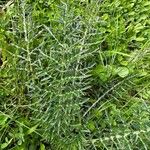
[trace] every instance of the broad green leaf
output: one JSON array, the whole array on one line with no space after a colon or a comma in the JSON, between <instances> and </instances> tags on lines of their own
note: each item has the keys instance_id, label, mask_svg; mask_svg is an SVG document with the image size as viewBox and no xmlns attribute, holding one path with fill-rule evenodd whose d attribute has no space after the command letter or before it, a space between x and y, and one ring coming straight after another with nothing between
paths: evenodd
<instances>
[{"instance_id":1,"label":"broad green leaf","mask_svg":"<svg viewBox=\"0 0 150 150\"><path fill-rule=\"evenodd\" d=\"M146 39L142 37L139 37L134 40L141 42L139 41L144 41Z\"/></svg>"},{"instance_id":2,"label":"broad green leaf","mask_svg":"<svg viewBox=\"0 0 150 150\"><path fill-rule=\"evenodd\" d=\"M123 78L129 75L129 69L126 67L119 67L117 70L119 76Z\"/></svg>"},{"instance_id":3,"label":"broad green leaf","mask_svg":"<svg viewBox=\"0 0 150 150\"><path fill-rule=\"evenodd\" d=\"M102 80L104 82L108 80L112 73L113 67L109 65L103 66L104 65L99 65L93 70L93 74L99 77L101 81Z\"/></svg>"},{"instance_id":4,"label":"broad green leaf","mask_svg":"<svg viewBox=\"0 0 150 150\"><path fill-rule=\"evenodd\" d=\"M22 143L22 140L20 138L17 143L19 145L23 144Z\"/></svg>"},{"instance_id":5,"label":"broad green leaf","mask_svg":"<svg viewBox=\"0 0 150 150\"><path fill-rule=\"evenodd\" d=\"M45 150L45 145L41 143L40 146L40 150Z\"/></svg>"},{"instance_id":6,"label":"broad green leaf","mask_svg":"<svg viewBox=\"0 0 150 150\"><path fill-rule=\"evenodd\" d=\"M121 61L120 64L124 66L127 66L128 65L128 61Z\"/></svg>"}]
</instances>

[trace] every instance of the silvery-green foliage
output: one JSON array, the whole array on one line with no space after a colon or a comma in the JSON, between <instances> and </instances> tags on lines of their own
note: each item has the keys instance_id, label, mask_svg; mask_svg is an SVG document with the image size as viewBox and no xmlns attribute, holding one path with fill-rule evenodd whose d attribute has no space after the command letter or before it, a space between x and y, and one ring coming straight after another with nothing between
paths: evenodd
<instances>
[{"instance_id":1,"label":"silvery-green foliage","mask_svg":"<svg viewBox=\"0 0 150 150\"><path fill-rule=\"evenodd\" d=\"M26 103L27 109L31 114L30 119L35 122L41 127L40 131L45 139L50 140L55 145L56 141L61 144L56 145L57 148L62 147L71 143L71 147L80 147L83 141L83 137L81 132L82 122L81 105L88 99L84 97L84 91L88 89L90 85L89 81L86 79L90 77L89 71L95 65L95 61L86 61L90 58L91 59L98 51L97 47L91 50L88 41L93 39L93 37L99 34L90 23L89 20L86 25L83 21L82 16L75 16L70 14L68 9L69 9L67 4L63 3L60 9L60 14L56 14L57 20L50 19L48 24L42 24L35 20L36 17L32 7L25 1L20 1L16 7L17 13L12 22L13 27L16 38L11 44L16 52L18 64L16 66L17 71L23 73L23 75L20 79L23 83L25 90ZM12 56L16 54L11 53ZM96 32L92 35L93 31Z\"/></svg>"}]
</instances>

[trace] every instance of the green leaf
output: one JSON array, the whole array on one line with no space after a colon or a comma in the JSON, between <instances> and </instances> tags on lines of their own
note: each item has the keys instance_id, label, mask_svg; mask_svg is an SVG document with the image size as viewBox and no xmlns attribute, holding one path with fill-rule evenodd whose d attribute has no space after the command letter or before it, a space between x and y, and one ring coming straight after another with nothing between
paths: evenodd
<instances>
[{"instance_id":1,"label":"green leaf","mask_svg":"<svg viewBox=\"0 0 150 150\"><path fill-rule=\"evenodd\" d=\"M23 144L22 143L22 140L20 138L17 143L19 145Z\"/></svg>"},{"instance_id":2,"label":"green leaf","mask_svg":"<svg viewBox=\"0 0 150 150\"><path fill-rule=\"evenodd\" d=\"M139 75L141 76L145 76L149 74L145 71L139 71Z\"/></svg>"},{"instance_id":3,"label":"green leaf","mask_svg":"<svg viewBox=\"0 0 150 150\"><path fill-rule=\"evenodd\" d=\"M40 144L40 150L45 150L45 145L44 144Z\"/></svg>"},{"instance_id":4,"label":"green leaf","mask_svg":"<svg viewBox=\"0 0 150 150\"><path fill-rule=\"evenodd\" d=\"M4 143L1 145L1 149L5 149L9 144L10 143Z\"/></svg>"},{"instance_id":5,"label":"green leaf","mask_svg":"<svg viewBox=\"0 0 150 150\"><path fill-rule=\"evenodd\" d=\"M129 69L126 67L119 67L117 70L119 76L123 78L129 75Z\"/></svg>"},{"instance_id":6,"label":"green leaf","mask_svg":"<svg viewBox=\"0 0 150 150\"><path fill-rule=\"evenodd\" d=\"M142 37L139 37L134 40L141 42L139 41L144 41L146 39Z\"/></svg>"},{"instance_id":7,"label":"green leaf","mask_svg":"<svg viewBox=\"0 0 150 150\"><path fill-rule=\"evenodd\" d=\"M88 127L91 131L95 130L95 125L93 121L91 121L88 123Z\"/></svg>"},{"instance_id":8,"label":"green leaf","mask_svg":"<svg viewBox=\"0 0 150 150\"><path fill-rule=\"evenodd\" d=\"M150 6L150 2L144 2L144 6Z\"/></svg>"},{"instance_id":9,"label":"green leaf","mask_svg":"<svg viewBox=\"0 0 150 150\"><path fill-rule=\"evenodd\" d=\"M11 143L12 139L9 140L9 141L2 144L1 145L1 149L3 149L7 148L10 143Z\"/></svg>"},{"instance_id":10,"label":"green leaf","mask_svg":"<svg viewBox=\"0 0 150 150\"><path fill-rule=\"evenodd\" d=\"M109 65L104 66L102 65L98 65L93 71L93 75L95 75L99 77L101 81L102 80L104 82L108 80L112 73L113 67Z\"/></svg>"},{"instance_id":11,"label":"green leaf","mask_svg":"<svg viewBox=\"0 0 150 150\"><path fill-rule=\"evenodd\" d=\"M1 126L5 125L6 121L7 121L8 117L3 115L0 115L0 126Z\"/></svg>"},{"instance_id":12,"label":"green leaf","mask_svg":"<svg viewBox=\"0 0 150 150\"><path fill-rule=\"evenodd\" d=\"M131 57L129 54L121 52L115 51L108 51L108 54L112 54L110 55L114 54L112 55L116 54L128 57Z\"/></svg>"},{"instance_id":13,"label":"green leaf","mask_svg":"<svg viewBox=\"0 0 150 150\"><path fill-rule=\"evenodd\" d=\"M127 66L128 65L128 61L121 61L120 64L124 66Z\"/></svg>"},{"instance_id":14,"label":"green leaf","mask_svg":"<svg viewBox=\"0 0 150 150\"><path fill-rule=\"evenodd\" d=\"M107 20L109 17L109 15L108 14L104 14L102 17L103 20Z\"/></svg>"},{"instance_id":15,"label":"green leaf","mask_svg":"<svg viewBox=\"0 0 150 150\"><path fill-rule=\"evenodd\" d=\"M31 133L35 132L36 128L37 130L38 124L34 126L27 131L27 134L31 134Z\"/></svg>"}]
</instances>

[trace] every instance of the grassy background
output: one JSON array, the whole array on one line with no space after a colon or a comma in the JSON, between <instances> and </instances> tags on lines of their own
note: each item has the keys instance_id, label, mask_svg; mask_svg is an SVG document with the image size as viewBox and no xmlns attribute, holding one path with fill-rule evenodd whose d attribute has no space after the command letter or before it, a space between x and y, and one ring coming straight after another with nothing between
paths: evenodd
<instances>
[{"instance_id":1,"label":"grassy background","mask_svg":"<svg viewBox=\"0 0 150 150\"><path fill-rule=\"evenodd\" d=\"M0 46L2 49L2 56L3 64L0 71L0 149L27 150L46 150L100 150L135 149L148 150L150 146L149 135L150 137L150 105L149 101L150 97L150 48L150 28L150 2L147 0L115 0L111 1L107 0L102 1L96 0L87 1L69 0L60 1L60 0L35 1L27 0L16 0L14 4L8 7L6 13L1 14L0 27Z\"/></svg>"}]
</instances>

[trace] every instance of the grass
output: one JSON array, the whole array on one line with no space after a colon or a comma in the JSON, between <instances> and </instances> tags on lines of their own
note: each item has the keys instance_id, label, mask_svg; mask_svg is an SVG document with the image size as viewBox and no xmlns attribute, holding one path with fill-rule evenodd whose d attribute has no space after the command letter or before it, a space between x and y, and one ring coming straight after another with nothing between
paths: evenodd
<instances>
[{"instance_id":1,"label":"grass","mask_svg":"<svg viewBox=\"0 0 150 150\"><path fill-rule=\"evenodd\" d=\"M2 59L3 63L0 74L0 145L1 149L25 150L31 149L48 150L103 150L135 149L148 150L150 145L149 137L150 131L149 125L150 123L149 113L150 109L149 101L150 97L150 86L149 82L150 78L150 51L149 46L150 32L149 28L150 22L149 15L150 4L148 0L138 1L133 0L129 1L113 0L111 3L109 0L101 1L81 1L76 0L52 1L44 1L16 0L14 4L8 7L6 13L2 14L0 24L0 45L2 49Z\"/></svg>"}]
</instances>

